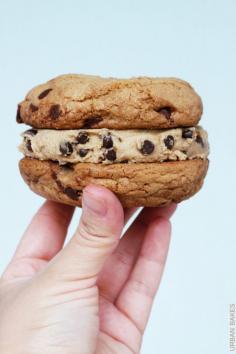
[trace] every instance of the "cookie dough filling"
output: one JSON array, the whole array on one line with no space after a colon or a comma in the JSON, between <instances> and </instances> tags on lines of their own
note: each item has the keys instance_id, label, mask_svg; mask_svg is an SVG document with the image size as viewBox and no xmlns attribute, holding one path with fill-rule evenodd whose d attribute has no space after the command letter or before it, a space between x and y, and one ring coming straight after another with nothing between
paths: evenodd
<instances>
[{"instance_id":1,"label":"cookie dough filling","mask_svg":"<svg viewBox=\"0 0 236 354\"><path fill-rule=\"evenodd\" d=\"M206 159L209 153L209 148L207 134L208 133L199 126L194 127L168 129L162 130L124 130L96 129L58 130L38 129L30 129L23 133L23 141L20 146L20 150L26 156L42 160L51 160L56 161L60 164L84 162L109 164L114 163L128 163L157 162L193 159L199 158Z\"/></svg>"}]
</instances>

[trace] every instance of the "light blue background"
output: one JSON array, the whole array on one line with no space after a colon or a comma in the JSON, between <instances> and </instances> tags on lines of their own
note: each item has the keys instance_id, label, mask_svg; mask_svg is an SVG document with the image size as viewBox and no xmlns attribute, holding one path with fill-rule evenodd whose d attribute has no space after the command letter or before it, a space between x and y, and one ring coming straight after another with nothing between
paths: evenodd
<instances>
[{"instance_id":1,"label":"light blue background","mask_svg":"<svg viewBox=\"0 0 236 354\"><path fill-rule=\"evenodd\" d=\"M162 1L26 1L0 1L0 33L1 149L1 164L0 183L1 189L0 270L2 271L9 260L18 241L30 218L43 200L31 193L20 178L17 166L20 155L16 149L20 133L25 127L15 125L16 105L33 86L60 74L73 72L125 77L139 75L162 76L176 76L190 81L204 100L204 113L201 124L208 130L211 144L211 165L203 190L194 198L181 204L173 220L173 237L166 270L145 336L142 353L147 354L210 354L228 353L228 304L236 302L235 272L236 264L235 200L236 172L234 151L236 147L236 49L236 0ZM77 225L79 214L78 210L71 229Z\"/></svg>"}]
</instances>

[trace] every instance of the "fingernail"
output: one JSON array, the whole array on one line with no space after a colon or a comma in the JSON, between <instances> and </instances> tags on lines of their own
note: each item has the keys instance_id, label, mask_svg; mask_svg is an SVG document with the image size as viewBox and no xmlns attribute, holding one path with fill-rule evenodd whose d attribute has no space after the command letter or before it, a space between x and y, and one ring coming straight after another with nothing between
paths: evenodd
<instances>
[{"instance_id":1,"label":"fingernail","mask_svg":"<svg viewBox=\"0 0 236 354\"><path fill-rule=\"evenodd\" d=\"M105 216L107 212L107 206L105 202L101 199L99 201L99 196L96 195L89 191L84 190L82 202L83 209L87 212L92 212L92 213L97 215L98 216Z\"/></svg>"}]
</instances>

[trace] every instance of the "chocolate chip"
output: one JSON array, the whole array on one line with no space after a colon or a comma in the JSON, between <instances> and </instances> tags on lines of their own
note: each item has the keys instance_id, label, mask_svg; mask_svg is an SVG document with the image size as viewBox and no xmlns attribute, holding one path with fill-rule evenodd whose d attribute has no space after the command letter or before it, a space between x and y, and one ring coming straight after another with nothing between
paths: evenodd
<instances>
[{"instance_id":1,"label":"chocolate chip","mask_svg":"<svg viewBox=\"0 0 236 354\"><path fill-rule=\"evenodd\" d=\"M174 140L173 136L169 135L164 139L164 143L166 147L170 150L173 148L174 144Z\"/></svg>"},{"instance_id":2,"label":"chocolate chip","mask_svg":"<svg viewBox=\"0 0 236 354\"><path fill-rule=\"evenodd\" d=\"M200 144L201 144L202 147L204 147L204 143L202 137L199 135L197 135L196 138L196 142Z\"/></svg>"},{"instance_id":3,"label":"chocolate chip","mask_svg":"<svg viewBox=\"0 0 236 354\"><path fill-rule=\"evenodd\" d=\"M59 189L64 192L64 187L60 180L59 180L57 176L57 172L56 172L53 170L51 170L51 176L55 181Z\"/></svg>"},{"instance_id":4,"label":"chocolate chip","mask_svg":"<svg viewBox=\"0 0 236 354\"><path fill-rule=\"evenodd\" d=\"M60 114L61 114L60 105L58 104L54 105L52 105L49 111L49 114L52 119L56 119L59 118Z\"/></svg>"},{"instance_id":5,"label":"chocolate chip","mask_svg":"<svg viewBox=\"0 0 236 354\"><path fill-rule=\"evenodd\" d=\"M23 133L29 135L31 136L34 136L39 132L35 129L29 129Z\"/></svg>"},{"instance_id":6,"label":"chocolate chip","mask_svg":"<svg viewBox=\"0 0 236 354\"><path fill-rule=\"evenodd\" d=\"M102 156L99 156L98 161L101 162L103 162L106 158L104 153Z\"/></svg>"},{"instance_id":7,"label":"chocolate chip","mask_svg":"<svg viewBox=\"0 0 236 354\"><path fill-rule=\"evenodd\" d=\"M57 180L57 175L54 170L51 170L51 175L52 179Z\"/></svg>"},{"instance_id":8,"label":"chocolate chip","mask_svg":"<svg viewBox=\"0 0 236 354\"><path fill-rule=\"evenodd\" d=\"M69 142L65 142L67 141L63 142L62 142L59 147L59 149L62 155L64 156L68 156L72 154L73 152L73 147L71 143Z\"/></svg>"},{"instance_id":9,"label":"chocolate chip","mask_svg":"<svg viewBox=\"0 0 236 354\"><path fill-rule=\"evenodd\" d=\"M66 187L65 189L64 187L64 193L70 198L74 200L78 200L82 193L82 191L81 190L77 190L70 187Z\"/></svg>"},{"instance_id":10,"label":"chocolate chip","mask_svg":"<svg viewBox=\"0 0 236 354\"><path fill-rule=\"evenodd\" d=\"M162 107L164 108L156 109L155 110L155 111L165 116L165 117L168 121L171 117L172 109L169 107Z\"/></svg>"},{"instance_id":11,"label":"chocolate chip","mask_svg":"<svg viewBox=\"0 0 236 354\"><path fill-rule=\"evenodd\" d=\"M80 144L85 144L89 141L89 137L87 133L85 132L80 132L77 137L76 139L79 145Z\"/></svg>"},{"instance_id":12,"label":"chocolate chip","mask_svg":"<svg viewBox=\"0 0 236 354\"><path fill-rule=\"evenodd\" d=\"M107 148L108 149L113 147L113 142L112 138L110 134L107 135L103 137L103 142L102 146L103 148Z\"/></svg>"},{"instance_id":13,"label":"chocolate chip","mask_svg":"<svg viewBox=\"0 0 236 354\"><path fill-rule=\"evenodd\" d=\"M191 129L183 129L182 132L182 138L187 139L188 138L192 138L193 137L193 133Z\"/></svg>"},{"instance_id":14,"label":"chocolate chip","mask_svg":"<svg viewBox=\"0 0 236 354\"><path fill-rule=\"evenodd\" d=\"M85 157L89 151L89 149L79 149L79 153L80 157Z\"/></svg>"},{"instance_id":15,"label":"chocolate chip","mask_svg":"<svg viewBox=\"0 0 236 354\"><path fill-rule=\"evenodd\" d=\"M111 161L115 161L116 159L116 151L113 149L109 150L105 153L107 154L105 155L107 160Z\"/></svg>"},{"instance_id":16,"label":"chocolate chip","mask_svg":"<svg viewBox=\"0 0 236 354\"><path fill-rule=\"evenodd\" d=\"M65 171L70 172L68 171L73 171L74 169L73 164L71 163L68 163L61 165L61 168Z\"/></svg>"},{"instance_id":17,"label":"chocolate chip","mask_svg":"<svg viewBox=\"0 0 236 354\"><path fill-rule=\"evenodd\" d=\"M151 141L147 140L144 140L143 144L142 142L142 146L140 150L143 155L147 155L151 154L154 150L155 146L154 145Z\"/></svg>"},{"instance_id":18,"label":"chocolate chip","mask_svg":"<svg viewBox=\"0 0 236 354\"><path fill-rule=\"evenodd\" d=\"M31 102L30 106L30 110L33 112L39 111L38 110L39 108L33 104Z\"/></svg>"},{"instance_id":19,"label":"chocolate chip","mask_svg":"<svg viewBox=\"0 0 236 354\"><path fill-rule=\"evenodd\" d=\"M21 106L19 105L17 106L16 121L18 123L23 123L23 121L21 117L20 112Z\"/></svg>"},{"instance_id":20,"label":"chocolate chip","mask_svg":"<svg viewBox=\"0 0 236 354\"><path fill-rule=\"evenodd\" d=\"M48 89L47 89L43 91L39 94L38 99L42 99L48 95L51 90L52 92L52 89L50 88Z\"/></svg>"},{"instance_id":21,"label":"chocolate chip","mask_svg":"<svg viewBox=\"0 0 236 354\"><path fill-rule=\"evenodd\" d=\"M26 147L28 150L28 151L33 152L31 141L31 140L25 137L24 139Z\"/></svg>"},{"instance_id":22,"label":"chocolate chip","mask_svg":"<svg viewBox=\"0 0 236 354\"><path fill-rule=\"evenodd\" d=\"M60 190L62 190L64 193L64 187L60 180L57 179L57 175L55 173L55 177L56 183Z\"/></svg>"},{"instance_id":23,"label":"chocolate chip","mask_svg":"<svg viewBox=\"0 0 236 354\"><path fill-rule=\"evenodd\" d=\"M53 171L52 170L51 175L52 177L55 181L59 189L64 193L70 198L74 200L78 200L82 193L82 191L81 190L77 190L70 187L64 187L63 183L57 178L57 173Z\"/></svg>"},{"instance_id":24,"label":"chocolate chip","mask_svg":"<svg viewBox=\"0 0 236 354\"><path fill-rule=\"evenodd\" d=\"M124 164L128 163L128 160L122 160L121 163L126 163Z\"/></svg>"},{"instance_id":25,"label":"chocolate chip","mask_svg":"<svg viewBox=\"0 0 236 354\"><path fill-rule=\"evenodd\" d=\"M84 121L83 128L90 128L97 124L98 123L104 119L97 115L95 116L91 116L85 119Z\"/></svg>"}]
</instances>

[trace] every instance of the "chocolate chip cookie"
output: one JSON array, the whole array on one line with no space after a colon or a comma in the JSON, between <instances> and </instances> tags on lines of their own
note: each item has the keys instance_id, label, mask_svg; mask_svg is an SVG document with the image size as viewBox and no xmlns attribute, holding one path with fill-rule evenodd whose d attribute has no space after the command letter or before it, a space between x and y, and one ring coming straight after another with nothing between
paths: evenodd
<instances>
[{"instance_id":1,"label":"chocolate chip cookie","mask_svg":"<svg viewBox=\"0 0 236 354\"><path fill-rule=\"evenodd\" d=\"M102 128L115 129L162 129L181 126L193 126L197 124L202 114L202 103L200 98L189 84L182 80L171 78L149 78L145 77L126 79L103 78L94 76L72 74L60 76L34 88L27 95L24 101L19 104L17 114L17 121L25 123L40 129L80 129Z\"/></svg>"},{"instance_id":2,"label":"chocolate chip cookie","mask_svg":"<svg viewBox=\"0 0 236 354\"><path fill-rule=\"evenodd\" d=\"M23 140L19 148L26 157L20 161L20 170L23 177L32 190L46 198L68 204L80 206L83 188L90 183L100 184L112 190L118 197L124 206L153 206L166 205L172 201L179 202L191 196L200 189L207 171L209 148L207 132L198 125L202 112L202 103L200 98L189 84L179 79L165 78L149 78L145 77L126 79L103 78L84 75L63 75L33 89L27 95L24 101L17 106L17 123L28 123L32 127L22 134Z\"/></svg>"}]
</instances>

